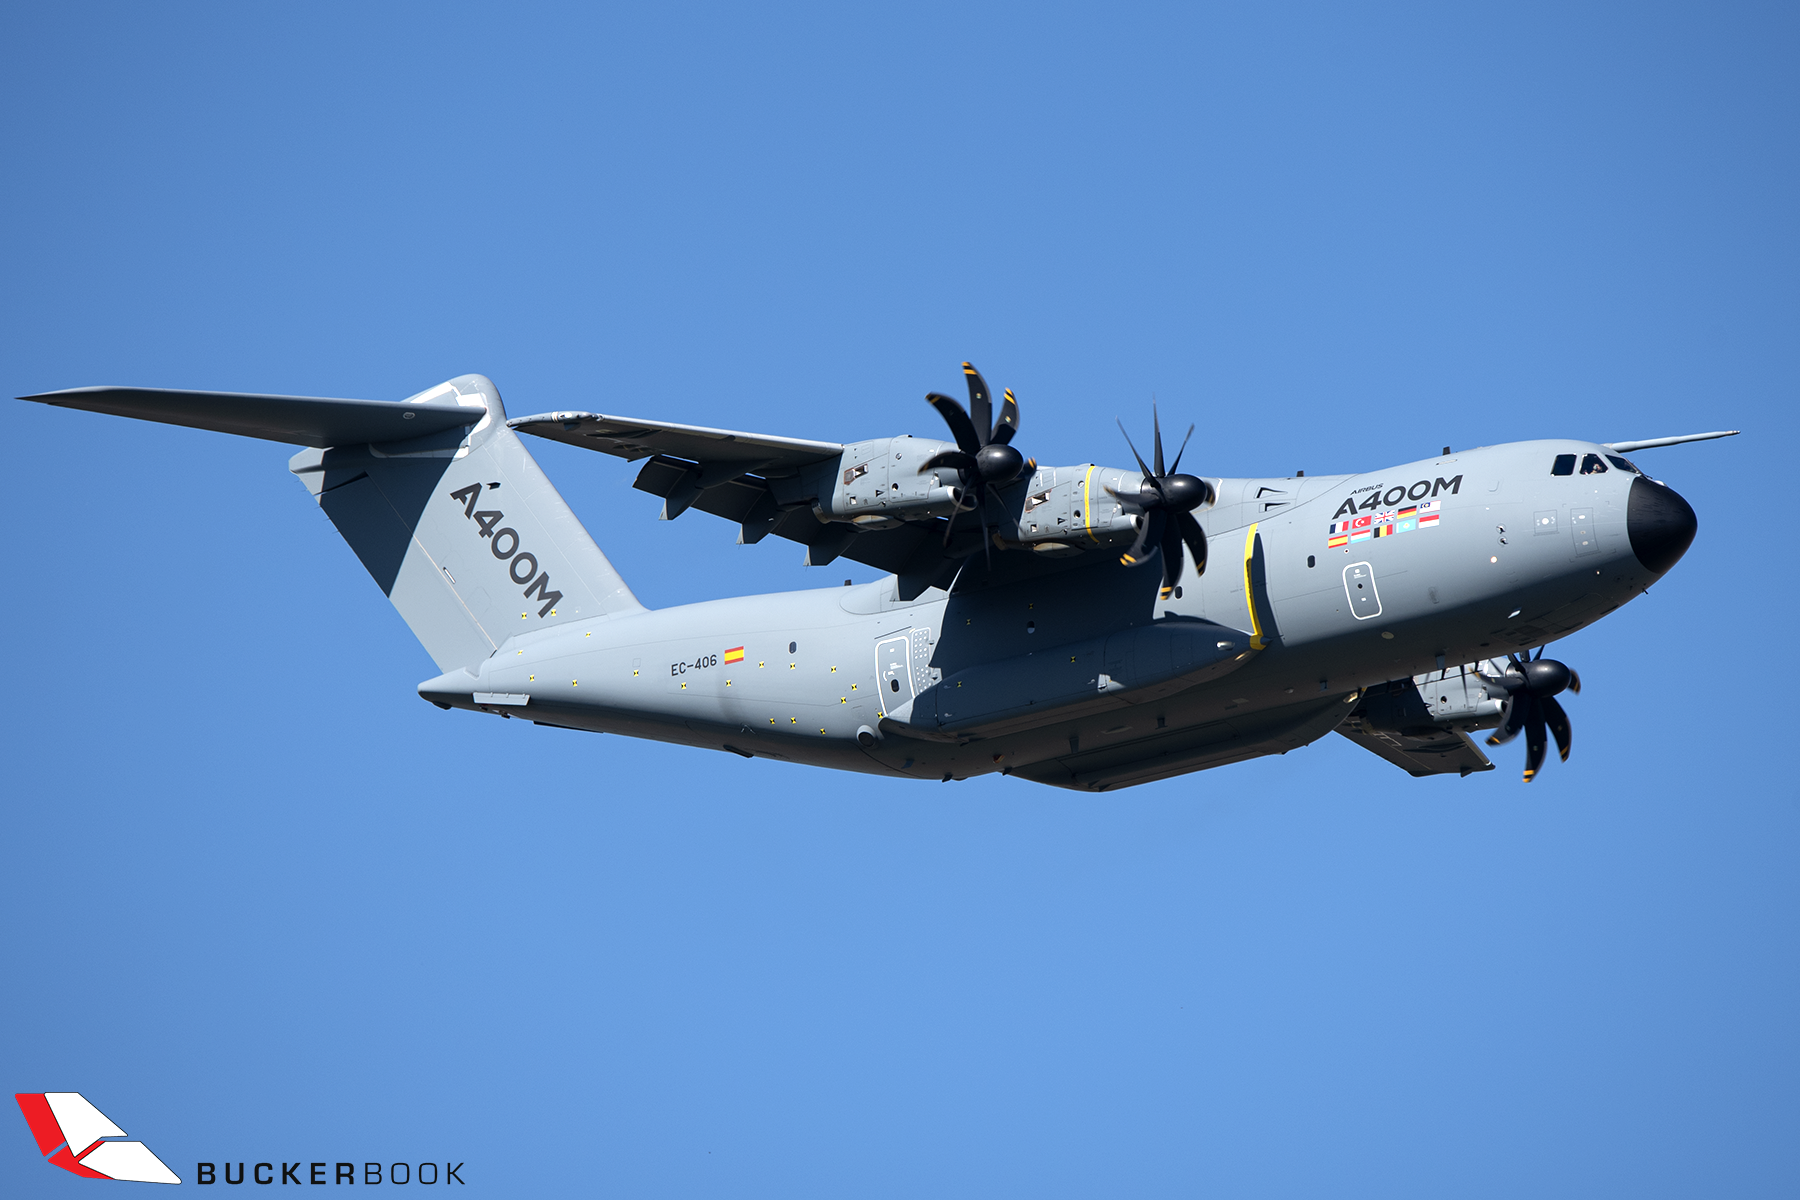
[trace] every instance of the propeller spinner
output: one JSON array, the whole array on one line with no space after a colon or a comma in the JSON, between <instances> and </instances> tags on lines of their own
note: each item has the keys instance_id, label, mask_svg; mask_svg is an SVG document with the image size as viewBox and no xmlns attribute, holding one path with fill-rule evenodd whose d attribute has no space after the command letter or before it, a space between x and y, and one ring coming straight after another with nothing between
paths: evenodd
<instances>
[{"instance_id":1,"label":"propeller spinner","mask_svg":"<svg viewBox=\"0 0 1800 1200\"><path fill-rule=\"evenodd\" d=\"M971 499L982 529L984 556L990 556L986 506L990 488L1003 487L1037 466L1035 460L1027 460L1010 444L1020 425L1018 405L1010 389L1005 391L997 418L992 413L991 392L978 370L969 362L962 363L971 405L967 413L955 399L939 393L929 393L926 399L946 421L959 448L938 453L921 466L920 472L948 468L956 469L963 494ZM948 546L960 508L948 521L943 542Z\"/></svg>"},{"instance_id":2,"label":"propeller spinner","mask_svg":"<svg viewBox=\"0 0 1800 1200\"><path fill-rule=\"evenodd\" d=\"M1145 563L1153 545L1162 551L1163 579L1160 594L1166 600L1182 576L1184 560L1182 546L1184 542L1195 560L1197 574L1204 574L1207 560L1207 537L1192 512L1214 498L1213 488L1201 478L1179 473L1179 463L1195 427L1191 425L1172 463L1165 472L1159 415L1153 405L1154 469L1145 463L1120 421L1120 427L1145 478L1136 493L1123 493L1107 488L1116 498L1140 508L1145 514L1136 540L1119 561L1130 568Z\"/></svg>"}]
</instances>

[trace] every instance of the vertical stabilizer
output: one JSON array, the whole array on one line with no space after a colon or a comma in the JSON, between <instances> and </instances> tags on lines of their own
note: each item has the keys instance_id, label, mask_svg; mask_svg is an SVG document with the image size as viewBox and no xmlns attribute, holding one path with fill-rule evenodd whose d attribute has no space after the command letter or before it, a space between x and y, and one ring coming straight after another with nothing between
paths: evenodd
<instances>
[{"instance_id":1,"label":"vertical stabilizer","mask_svg":"<svg viewBox=\"0 0 1800 1200\"><path fill-rule=\"evenodd\" d=\"M479 663L508 638L521 632L602 615L643 609L508 425L497 388L483 375L463 375L406 401L439 409L452 403L468 407L474 423L408 440L303 450L289 462L439 667L446 671Z\"/></svg>"}]
</instances>

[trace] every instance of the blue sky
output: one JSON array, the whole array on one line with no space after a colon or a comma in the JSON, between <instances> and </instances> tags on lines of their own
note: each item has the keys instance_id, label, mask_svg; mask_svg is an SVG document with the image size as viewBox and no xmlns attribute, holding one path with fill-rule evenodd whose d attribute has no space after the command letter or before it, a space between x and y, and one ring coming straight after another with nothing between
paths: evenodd
<instances>
[{"instance_id":1,"label":"blue sky","mask_svg":"<svg viewBox=\"0 0 1800 1200\"><path fill-rule=\"evenodd\" d=\"M1127 459L1112 418L1196 420L1195 468L1222 476L1366 470L1456 447L1554 435L1613 440L1740 426L1744 437L1639 456L1699 510L1698 542L1652 593L1556 648L1583 673L1574 758L1522 786L1517 745L1485 777L1416 781L1336 736L1292 754L1096 798L996 778L951 785L890 782L437 711L413 693L436 670L269 444L2 401L11 455L6 615L19 633L4 701L0 1073L9 1091L80 1090L187 1178L198 1160L461 1160L472 1193L660 1196L1788 1196L1799 1186L1800 812L1786 699L1796 580L1788 541L1800 277L1800 22L1791 6L837 7L13 6L3 16L0 384L8 395L100 383L398 398L468 370L492 376L514 414L575 407L835 440L938 431L920 396L957 387L963 357L1021 396L1027 450L1045 462ZM874 577L854 564L809 571L789 542L744 547L703 513L664 524L623 463L546 443L531 448L641 598L652 605ZM0 1143L0 1194L54 1196L103 1187L42 1165L18 1117Z\"/></svg>"}]
</instances>

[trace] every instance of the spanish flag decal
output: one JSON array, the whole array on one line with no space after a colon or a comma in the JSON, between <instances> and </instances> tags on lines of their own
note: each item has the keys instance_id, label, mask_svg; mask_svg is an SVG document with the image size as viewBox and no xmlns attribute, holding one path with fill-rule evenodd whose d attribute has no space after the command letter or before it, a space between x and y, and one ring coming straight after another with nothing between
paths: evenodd
<instances>
[{"instance_id":1,"label":"spanish flag decal","mask_svg":"<svg viewBox=\"0 0 1800 1200\"><path fill-rule=\"evenodd\" d=\"M735 663L742 662L744 658L744 646L738 646L727 650L724 655L724 663L728 665Z\"/></svg>"}]
</instances>

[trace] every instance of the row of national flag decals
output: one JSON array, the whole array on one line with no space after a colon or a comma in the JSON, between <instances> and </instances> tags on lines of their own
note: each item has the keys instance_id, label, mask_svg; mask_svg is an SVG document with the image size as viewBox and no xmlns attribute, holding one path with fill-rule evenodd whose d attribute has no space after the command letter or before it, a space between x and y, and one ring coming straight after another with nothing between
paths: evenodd
<instances>
[{"instance_id":1,"label":"row of national flag decals","mask_svg":"<svg viewBox=\"0 0 1800 1200\"><path fill-rule=\"evenodd\" d=\"M1332 522L1328 533L1328 547L1335 548L1358 542L1391 536L1423 528L1433 528L1439 524L1441 502L1436 499L1417 504Z\"/></svg>"}]
</instances>

